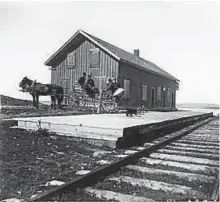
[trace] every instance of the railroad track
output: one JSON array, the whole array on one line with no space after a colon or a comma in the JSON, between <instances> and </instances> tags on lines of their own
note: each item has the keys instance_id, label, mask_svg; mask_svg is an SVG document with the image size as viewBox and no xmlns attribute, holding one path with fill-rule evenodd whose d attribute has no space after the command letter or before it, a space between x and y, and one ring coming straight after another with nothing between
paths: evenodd
<instances>
[{"instance_id":1,"label":"railroad track","mask_svg":"<svg viewBox=\"0 0 220 202\"><path fill-rule=\"evenodd\" d=\"M131 201L199 201L217 201L219 196L218 193L219 186L218 182L219 168L219 117L212 117L194 124L177 132L158 138L152 142L146 144L142 147L133 147L123 152L125 154L115 155L115 160L110 164L102 166L87 174L50 191L42 194L32 199L32 201L59 200L57 201L104 200Z\"/></svg>"}]
</instances>

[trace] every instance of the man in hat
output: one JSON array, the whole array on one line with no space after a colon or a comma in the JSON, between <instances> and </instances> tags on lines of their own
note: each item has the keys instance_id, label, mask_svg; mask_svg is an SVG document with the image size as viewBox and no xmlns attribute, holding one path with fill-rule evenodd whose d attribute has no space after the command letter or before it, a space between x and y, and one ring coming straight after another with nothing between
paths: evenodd
<instances>
[{"instance_id":1,"label":"man in hat","mask_svg":"<svg viewBox=\"0 0 220 202\"><path fill-rule=\"evenodd\" d=\"M78 81L78 83L81 87L82 88L83 88L85 83L86 78L86 74L87 73L83 72L83 76L80 77Z\"/></svg>"},{"instance_id":2,"label":"man in hat","mask_svg":"<svg viewBox=\"0 0 220 202\"><path fill-rule=\"evenodd\" d=\"M105 87L104 91L107 92L107 99L111 98L114 92L114 86L111 78L109 76L107 79L106 85L106 89Z\"/></svg>"},{"instance_id":3,"label":"man in hat","mask_svg":"<svg viewBox=\"0 0 220 202\"><path fill-rule=\"evenodd\" d=\"M116 91L120 86L120 85L116 80L116 78L112 78L113 88L113 95Z\"/></svg>"},{"instance_id":4,"label":"man in hat","mask_svg":"<svg viewBox=\"0 0 220 202\"><path fill-rule=\"evenodd\" d=\"M88 78L85 84L86 88L86 90L89 96L93 96L94 92L93 94L95 88L95 84L93 78L92 80L92 75L90 75L92 74L88 75Z\"/></svg>"}]
</instances>

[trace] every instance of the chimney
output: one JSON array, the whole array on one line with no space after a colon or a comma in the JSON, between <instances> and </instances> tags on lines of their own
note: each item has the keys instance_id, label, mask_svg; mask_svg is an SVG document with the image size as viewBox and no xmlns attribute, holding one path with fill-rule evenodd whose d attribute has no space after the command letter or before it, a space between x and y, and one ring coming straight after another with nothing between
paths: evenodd
<instances>
[{"instance_id":1,"label":"chimney","mask_svg":"<svg viewBox=\"0 0 220 202\"><path fill-rule=\"evenodd\" d=\"M134 55L138 57L139 57L139 51L140 53L139 49L134 49Z\"/></svg>"}]
</instances>

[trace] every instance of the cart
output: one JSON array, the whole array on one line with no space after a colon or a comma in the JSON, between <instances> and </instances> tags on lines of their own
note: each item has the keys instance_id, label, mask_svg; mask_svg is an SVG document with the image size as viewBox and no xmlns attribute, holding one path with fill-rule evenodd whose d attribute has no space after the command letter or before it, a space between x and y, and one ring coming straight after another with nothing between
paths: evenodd
<instances>
[{"instance_id":1,"label":"cart","mask_svg":"<svg viewBox=\"0 0 220 202\"><path fill-rule=\"evenodd\" d=\"M93 109L91 110L96 111L99 113L114 113L118 111L119 109L117 105L116 98L103 91L104 92L98 92L92 96L92 97L87 94L86 90L81 87L78 83L75 83L73 91L67 95L68 101L68 106L73 109L85 111L83 110Z\"/></svg>"}]
</instances>

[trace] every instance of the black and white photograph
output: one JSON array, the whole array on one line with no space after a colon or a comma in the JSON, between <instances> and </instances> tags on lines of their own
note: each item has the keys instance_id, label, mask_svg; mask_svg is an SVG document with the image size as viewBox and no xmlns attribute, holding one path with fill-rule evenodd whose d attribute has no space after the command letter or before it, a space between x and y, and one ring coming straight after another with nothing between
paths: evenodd
<instances>
[{"instance_id":1,"label":"black and white photograph","mask_svg":"<svg viewBox=\"0 0 220 202\"><path fill-rule=\"evenodd\" d=\"M69 201L167 202L200 202L219 201L219 116L220 92L220 2L216 1L0 1L0 202Z\"/></svg>"}]
</instances>

